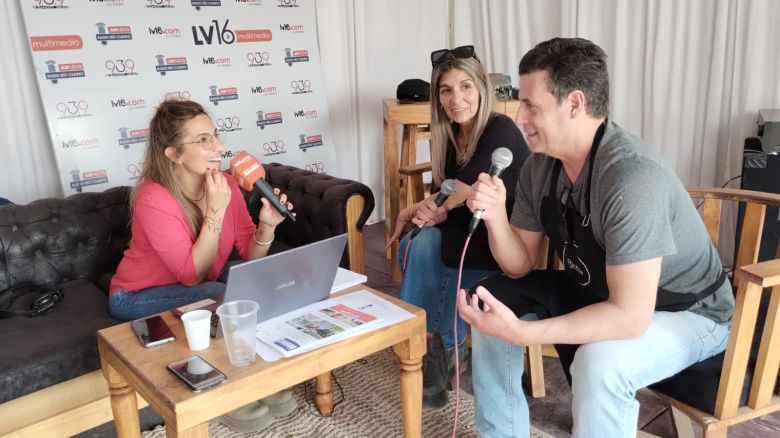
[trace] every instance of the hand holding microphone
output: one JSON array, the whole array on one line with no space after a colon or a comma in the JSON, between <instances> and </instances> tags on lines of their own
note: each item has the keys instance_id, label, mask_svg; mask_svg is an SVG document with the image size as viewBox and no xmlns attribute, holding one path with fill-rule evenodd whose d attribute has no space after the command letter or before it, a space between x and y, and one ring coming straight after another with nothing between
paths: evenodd
<instances>
[{"instance_id":1,"label":"hand holding microphone","mask_svg":"<svg viewBox=\"0 0 780 438\"><path fill-rule=\"evenodd\" d=\"M233 158L230 163L231 173L241 187L248 191L257 189L262 197L265 197L269 202L280 214L294 222L295 217L286 206L282 204L270 185L263 179L265 175L265 170L255 157L243 150Z\"/></svg>"},{"instance_id":2,"label":"hand holding microphone","mask_svg":"<svg viewBox=\"0 0 780 438\"><path fill-rule=\"evenodd\" d=\"M493 176L500 177L501 173L508 167L510 166L513 160L513 155L509 149L502 147L497 149L492 153L491 158L492 163L489 171L489 175L492 179ZM467 236L471 237L479 224L485 209L476 209L474 212L468 228Z\"/></svg>"},{"instance_id":3,"label":"hand holding microphone","mask_svg":"<svg viewBox=\"0 0 780 438\"><path fill-rule=\"evenodd\" d=\"M437 208L442 206L443 204L448 198L451 195L456 191L456 182L452 179L448 179L442 182L441 188L436 197L434 201ZM410 240L414 238L420 231L423 227L423 224L419 224L411 233Z\"/></svg>"}]
</instances>

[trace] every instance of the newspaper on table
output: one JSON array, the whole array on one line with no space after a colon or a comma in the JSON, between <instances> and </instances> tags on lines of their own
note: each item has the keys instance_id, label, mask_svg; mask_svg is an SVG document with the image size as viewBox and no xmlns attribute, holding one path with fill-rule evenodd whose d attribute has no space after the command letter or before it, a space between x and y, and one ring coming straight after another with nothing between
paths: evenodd
<instances>
[{"instance_id":1,"label":"newspaper on table","mask_svg":"<svg viewBox=\"0 0 780 438\"><path fill-rule=\"evenodd\" d=\"M362 290L321 301L263 322L257 325L258 352L267 360L273 360L261 351L261 343L283 357L289 357L410 318L412 314L366 290Z\"/></svg>"}]
</instances>

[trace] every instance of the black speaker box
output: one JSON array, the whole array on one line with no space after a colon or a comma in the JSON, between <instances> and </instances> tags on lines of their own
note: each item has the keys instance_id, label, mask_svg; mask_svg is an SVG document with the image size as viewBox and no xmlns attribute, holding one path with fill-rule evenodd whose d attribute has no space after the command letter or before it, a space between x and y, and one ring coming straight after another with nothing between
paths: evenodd
<instances>
[{"instance_id":1,"label":"black speaker box","mask_svg":"<svg viewBox=\"0 0 780 438\"><path fill-rule=\"evenodd\" d=\"M750 139L746 139L746 146L743 156L742 175L740 189L780 194L780 154L769 154L751 149L748 144ZM774 259L780 233L780 213L777 207L767 207L758 260L763 261ZM744 207L740 206L738 216L737 235L739 235L744 215Z\"/></svg>"}]
</instances>

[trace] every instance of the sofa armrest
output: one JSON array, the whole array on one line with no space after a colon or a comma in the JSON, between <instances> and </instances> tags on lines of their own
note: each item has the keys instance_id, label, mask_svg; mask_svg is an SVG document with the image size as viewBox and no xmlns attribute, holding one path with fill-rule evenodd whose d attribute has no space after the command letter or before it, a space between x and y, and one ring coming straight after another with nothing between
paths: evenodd
<instances>
[{"instance_id":1,"label":"sofa armrest","mask_svg":"<svg viewBox=\"0 0 780 438\"><path fill-rule=\"evenodd\" d=\"M342 259L341 265L357 272L364 273L362 228L374 208L374 198L370 189L365 185L355 181L312 172L295 167L274 163L264 165L266 172L266 180L273 186L287 194L289 202L293 204L297 222L284 221L277 227L276 238L289 246L296 247L348 232L348 247ZM244 194L252 220L256 222L260 205L259 195L254 191Z\"/></svg>"}]
</instances>

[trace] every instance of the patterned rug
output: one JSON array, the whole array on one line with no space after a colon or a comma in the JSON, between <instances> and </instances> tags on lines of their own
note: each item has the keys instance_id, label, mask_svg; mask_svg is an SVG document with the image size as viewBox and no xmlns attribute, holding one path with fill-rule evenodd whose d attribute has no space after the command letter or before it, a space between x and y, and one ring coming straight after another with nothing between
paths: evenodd
<instances>
[{"instance_id":1,"label":"patterned rug","mask_svg":"<svg viewBox=\"0 0 780 438\"><path fill-rule=\"evenodd\" d=\"M209 426L209 436L221 438L259 438L264 437L285 438L317 436L338 438L371 437L399 437L403 436L400 410L399 371L398 360L391 350L384 350L361 360L334 371L334 387L335 407L331 417L320 417L313 403L314 393L313 382L297 385L294 392L299 406L294 413L278 419L266 430L249 434L236 433L217 421L212 421ZM426 409L423 413L423 437L451 437L455 396L450 392L450 403L441 409ZM465 391L461 391L457 437L476 437L473 397ZM165 438L165 429L161 426L143 433L143 438ZM546 438L551 436L533 429L532 438Z\"/></svg>"}]
</instances>

